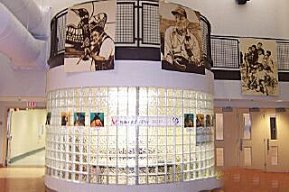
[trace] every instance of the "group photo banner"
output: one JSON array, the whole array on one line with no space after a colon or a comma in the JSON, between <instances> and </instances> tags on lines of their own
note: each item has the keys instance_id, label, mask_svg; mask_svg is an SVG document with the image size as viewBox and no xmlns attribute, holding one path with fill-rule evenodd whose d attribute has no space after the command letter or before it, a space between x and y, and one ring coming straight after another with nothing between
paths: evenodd
<instances>
[{"instance_id":1,"label":"group photo banner","mask_svg":"<svg viewBox=\"0 0 289 192\"><path fill-rule=\"evenodd\" d=\"M271 96L279 96L278 75L277 52L277 44L275 40L271 40L248 38L240 38L241 63L240 67L241 79L241 91L243 95L248 95Z\"/></svg>"},{"instance_id":2,"label":"group photo banner","mask_svg":"<svg viewBox=\"0 0 289 192\"><path fill-rule=\"evenodd\" d=\"M68 10L66 21L66 31L65 48L64 71L67 72L76 72L93 71L114 69L115 44L114 44L116 29L116 0L105 0L101 1L94 1L70 7Z\"/></svg>"},{"instance_id":3,"label":"group photo banner","mask_svg":"<svg viewBox=\"0 0 289 192\"><path fill-rule=\"evenodd\" d=\"M202 49L202 29L200 23L200 18L201 14L198 12L186 7L171 3L160 2L159 8L160 12L160 31L161 43L162 65L162 69L184 72L203 74L205 74L205 68L202 56L203 56Z\"/></svg>"}]
</instances>

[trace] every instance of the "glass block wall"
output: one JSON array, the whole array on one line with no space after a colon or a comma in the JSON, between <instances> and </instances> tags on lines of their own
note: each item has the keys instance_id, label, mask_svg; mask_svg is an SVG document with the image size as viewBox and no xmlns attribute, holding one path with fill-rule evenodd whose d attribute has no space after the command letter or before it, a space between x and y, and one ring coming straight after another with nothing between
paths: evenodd
<instances>
[{"instance_id":1,"label":"glass block wall","mask_svg":"<svg viewBox=\"0 0 289 192\"><path fill-rule=\"evenodd\" d=\"M180 182L215 177L214 166L214 157L213 100L212 95L192 90L172 89L145 87L85 87L83 88L72 88L50 91L47 96L47 106L48 112L46 147L46 174L52 177L74 182L108 184L120 184L131 185Z\"/></svg>"}]
</instances>

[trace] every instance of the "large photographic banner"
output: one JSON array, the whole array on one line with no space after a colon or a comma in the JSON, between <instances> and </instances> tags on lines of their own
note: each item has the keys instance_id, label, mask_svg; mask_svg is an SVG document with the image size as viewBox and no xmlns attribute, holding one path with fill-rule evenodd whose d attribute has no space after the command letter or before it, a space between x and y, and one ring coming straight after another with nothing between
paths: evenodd
<instances>
[{"instance_id":1,"label":"large photographic banner","mask_svg":"<svg viewBox=\"0 0 289 192\"><path fill-rule=\"evenodd\" d=\"M162 68L167 70L171 70L185 72L196 73L201 74L205 74L205 68L203 60L202 43L202 31L200 23L200 13L183 6L176 4L170 3L160 2L160 33L161 41L162 63Z\"/></svg>"},{"instance_id":2,"label":"large photographic banner","mask_svg":"<svg viewBox=\"0 0 289 192\"><path fill-rule=\"evenodd\" d=\"M74 6L69 8L66 20L66 35L65 48L64 71L67 72L75 72L92 71L114 69L115 44L114 46L116 19L116 0L108 0L106 1L94 1Z\"/></svg>"},{"instance_id":3,"label":"large photographic banner","mask_svg":"<svg viewBox=\"0 0 289 192\"><path fill-rule=\"evenodd\" d=\"M249 38L242 38L240 39L241 61L240 71L241 75L241 89L243 95L277 96L279 94L278 77L277 51L277 46L276 41L272 40L268 40Z\"/></svg>"}]
</instances>

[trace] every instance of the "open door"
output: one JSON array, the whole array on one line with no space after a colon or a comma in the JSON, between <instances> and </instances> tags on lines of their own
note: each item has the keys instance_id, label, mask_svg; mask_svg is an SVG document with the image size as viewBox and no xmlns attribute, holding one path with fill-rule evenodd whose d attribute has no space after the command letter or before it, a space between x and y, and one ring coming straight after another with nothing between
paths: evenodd
<instances>
[{"instance_id":1,"label":"open door","mask_svg":"<svg viewBox=\"0 0 289 192\"><path fill-rule=\"evenodd\" d=\"M44 166L45 162L45 139L46 137L45 132L45 128L46 118L47 114L46 109L11 109L8 111L7 122L7 132L6 137L7 141L6 156L5 162L7 166Z\"/></svg>"},{"instance_id":2,"label":"open door","mask_svg":"<svg viewBox=\"0 0 289 192\"><path fill-rule=\"evenodd\" d=\"M14 110L15 109L10 109L8 110L7 119L7 124L6 128L7 126L6 137L6 148L7 146L6 150L5 165L6 166L10 163L11 151L11 142L12 138L11 133L11 120L12 114Z\"/></svg>"}]
</instances>

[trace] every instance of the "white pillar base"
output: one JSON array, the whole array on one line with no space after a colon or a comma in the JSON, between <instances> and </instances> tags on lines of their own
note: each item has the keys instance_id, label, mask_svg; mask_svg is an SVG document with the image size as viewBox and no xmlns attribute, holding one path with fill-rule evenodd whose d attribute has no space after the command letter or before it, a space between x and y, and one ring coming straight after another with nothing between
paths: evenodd
<instances>
[{"instance_id":1,"label":"white pillar base","mask_svg":"<svg viewBox=\"0 0 289 192\"><path fill-rule=\"evenodd\" d=\"M50 189L54 190L58 192L79 192L83 191L88 192L198 192L202 190L207 190L220 187L221 186L221 182L215 178L200 179L200 180L182 182L165 184L138 185L111 185L113 184L107 185L96 184L82 183L76 183L55 178L49 176L45 176L45 185Z\"/></svg>"}]
</instances>

